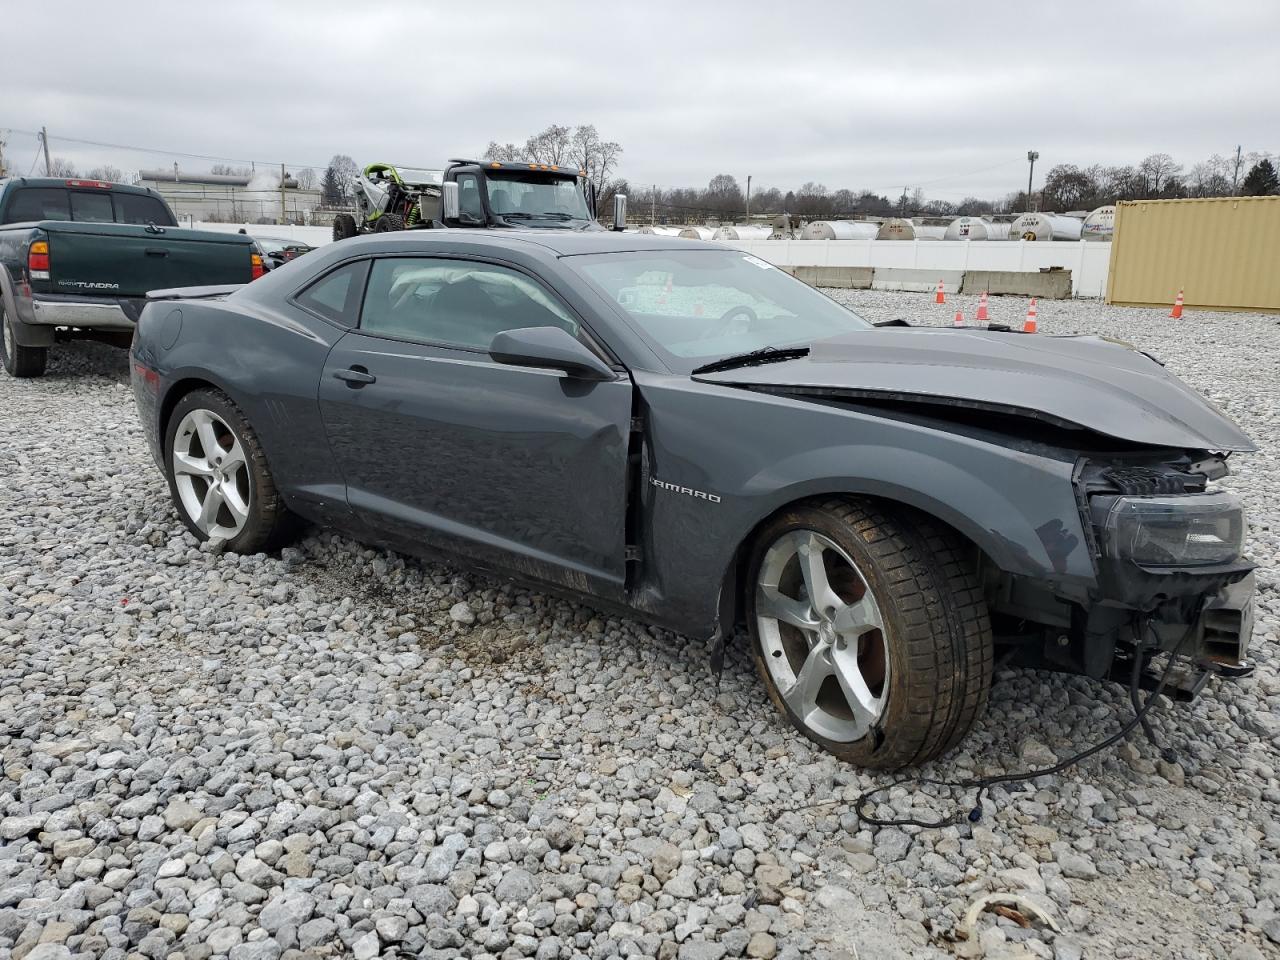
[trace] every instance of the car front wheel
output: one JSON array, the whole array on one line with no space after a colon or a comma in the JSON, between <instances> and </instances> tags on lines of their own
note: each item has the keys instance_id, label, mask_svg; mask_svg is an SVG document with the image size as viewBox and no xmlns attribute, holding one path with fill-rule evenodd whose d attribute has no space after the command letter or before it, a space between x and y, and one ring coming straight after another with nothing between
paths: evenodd
<instances>
[{"instance_id":1,"label":"car front wheel","mask_svg":"<svg viewBox=\"0 0 1280 960\"><path fill-rule=\"evenodd\" d=\"M195 390L179 400L170 416L165 447L167 471L171 495L182 521L201 541L222 540L227 550L239 553L256 553L279 545L292 530L291 518L278 494L258 437L239 408L224 394L214 389Z\"/></svg>"},{"instance_id":2,"label":"car front wheel","mask_svg":"<svg viewBox=\"0 0 1280 960\"><path fill-rule=\"evenodd\" d=\"M985 707L992 674L993 646L986 605L970 554L957 536L919 513L892 510L867 502L842 498L783 510L761 533L751 559L747 616L757 665L773 701L799 731L841 759L867 768L893 769L928 761L958 744Z\"/></svg>"}]
</instances>

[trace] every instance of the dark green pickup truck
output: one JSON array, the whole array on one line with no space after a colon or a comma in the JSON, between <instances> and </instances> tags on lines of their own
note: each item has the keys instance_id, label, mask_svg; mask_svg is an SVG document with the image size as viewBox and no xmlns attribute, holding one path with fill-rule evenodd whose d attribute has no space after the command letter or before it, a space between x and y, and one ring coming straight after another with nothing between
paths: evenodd
<instances>
[{"instance_id":1,"label":"dark green pickup truck","mask_svg":"<svg viewBox=\"0 0 1280 960\"><path fill-rule=\"evenodd\" d=\"M87 336L127 345L149 290L189 286L244 284L262 274L263 266L249 236L182 229L161 197L151 189L84 179L16 178L0 180L0 356L10 375L35 378L44 372L48 349L55 341Z\"/></svg>"}]
</instances>

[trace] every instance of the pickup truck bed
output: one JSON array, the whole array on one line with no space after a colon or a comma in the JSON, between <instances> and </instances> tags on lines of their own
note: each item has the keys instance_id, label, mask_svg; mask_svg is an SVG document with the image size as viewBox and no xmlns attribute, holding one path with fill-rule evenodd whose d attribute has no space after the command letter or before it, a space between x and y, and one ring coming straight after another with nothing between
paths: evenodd
<instances>
[{"instance_id":1,"label":"pickup truck bed","mask_svg":"<svg viewBox=\"0 0 1280 960\"><path fill-rule=\"evenodd\" d=\"M127 344L149 290L202 285L244 284L262 273L262 265L249 236L187 230L177 227L172 214L157 193L141 188L95 181L21 178L0 182L0 319L3 328L0 357L11 376L39 376L44 370L48 348L57 340L85 335Z\"/></svg>"}]
</instances>

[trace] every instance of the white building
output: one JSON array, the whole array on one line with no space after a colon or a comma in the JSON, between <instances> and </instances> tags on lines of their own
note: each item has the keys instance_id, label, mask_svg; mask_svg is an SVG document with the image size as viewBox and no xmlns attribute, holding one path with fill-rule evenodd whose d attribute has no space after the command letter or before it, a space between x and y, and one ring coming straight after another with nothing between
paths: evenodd
<instances>
[{"instance_id":1,"label":"white building","mask_svg":"<svg viewBox=\"0 0 1280 960\"><path fill-rule=\"evenodd\" d=\"M322 202L320 190L302 190L294 178L286 177L281 191L280 172L259 172L251 176L182 172L175 163L174 169L140 170L141 184L160 193L180 220L233 222L240 223L311 223L313 210Z\"/></svg>"}]
</instances>

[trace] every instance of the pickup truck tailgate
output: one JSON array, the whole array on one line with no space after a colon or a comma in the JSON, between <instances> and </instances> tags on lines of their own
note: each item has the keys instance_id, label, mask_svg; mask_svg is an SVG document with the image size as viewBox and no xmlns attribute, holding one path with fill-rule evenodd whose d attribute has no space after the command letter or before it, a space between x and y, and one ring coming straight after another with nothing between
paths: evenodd
<instances>
[{"instance_id":1,"label":"pickup truck tailgate","mask_svg":"<svg viewBox=\"0 0 1280 960\"><path fill-rule=\"evenodd\" d=\"M142 297L148 290L197 285L244 284L252 280L251 243L247 236L164 227L153 233L147 226L114 223L44 222L40 227L48 233L50 268L49 292L65 294L96 294L115 297Z\"/></svg>"}]
</instances>

